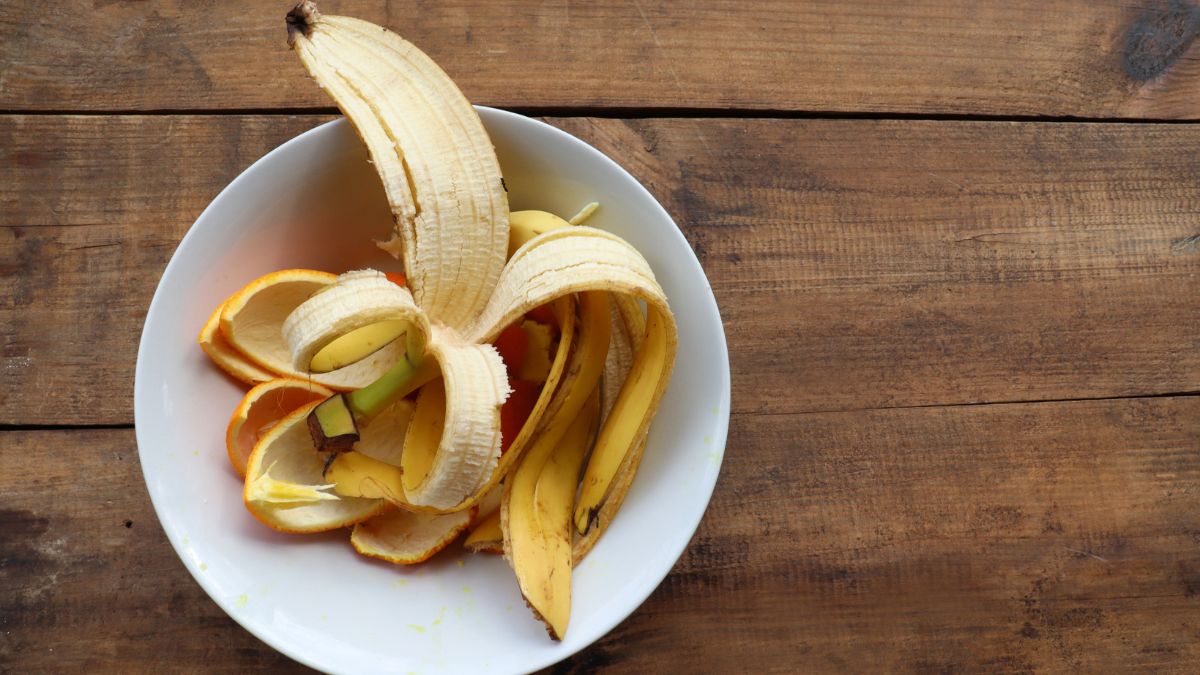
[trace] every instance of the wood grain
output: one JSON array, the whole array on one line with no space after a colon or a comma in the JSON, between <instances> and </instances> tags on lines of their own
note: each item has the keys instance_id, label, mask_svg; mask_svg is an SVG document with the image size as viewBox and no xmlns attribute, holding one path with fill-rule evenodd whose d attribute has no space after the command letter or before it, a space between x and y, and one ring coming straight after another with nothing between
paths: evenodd
<instances>
[{"instance_id":1,"label":"wood grain","mask_svg":"<svg viewBox=\"0 0 1200 675\"><path fill-rule=\"evenodd\" d=\"M734 410L771 414L978 402L1131 396L1200 390L1200 309L1195 152L1200 128L1181 125L986 123L843 120L572 119L549 120L591 142L627 166L672 212L705 266L724 316L734 370ZM0 116L0 353L8 386L0 391L0 424L119 424L131 422L131 388L137 336L155 284L178 239L207 202L249 162L283 140L328 118L299 116Z\"/></svg>"},{"instance_id":2,"label":"wood grain","mask_svg":"<svg viewBox=\"0 0 1200 675\"><path fill-rule=\"evenodd\" d=\"M294 671L295 664L236 625L203 592L176 557L156 519L142 480L133 430L77 430L71 431L3 432L0 457L6 467L21 467L0 474L0 673L52 673L76 670L113 673L182 671L245 672L252 667Z\"/></svg>"},{"instance_id":3,"label":"wood grain","mask_svg":"<svg viewBox=\"0 0 1200 675\"><path fill-rule=\"evenodd\" d=\"M0 282L0 358L7 386L0 394L0 423L32 424L131 423L133 373L140 327L162 269L189 226L213 197L243 169L274 146L325 120L317 117L14 117L0 117Z\"/></svg>"},{"instance_id":4,"label":"wood grain","mask_svg":"<svg viewBox=\"0 0 1200 675\"><path fill-rule=\"evenodd\" d=\"M1182 397L802 414L735 414L722 477L701 529L676 568L641 609L608 637L551 672L739 672L749 663L758 672L995 672L1122 671L1187 672L1200 658L1196 616L1200 606L1200 443L1200 397ZM289 671L295 667L227 619L189 577L156 524L141 482L131 430L6 432L0 462L24 469L0 473L0 670L29 673L75 670L122 672L201 667L210 672Z\"/></svg>"},{"instance_id":5,"label":"wood grain","mask_svg":"<svg viewBox=\"0 0 1200 675\"><path fill-rule=\"evenodd\" d=\"M1200 657L1196 613L1200 606L1200 572L1198 398L975 406L801 415L735 415L718 490L699 531L681 562L638 614L559 672L589 672L605 666L635 672L858 672L1189 672Z\"/></svg>"},{"instance_id":6,"label":"wood grain","mask_svg":"<svg viewBox=\"0 0 1200 675\"><path fill-rule=\"evenodd\" d=\"M1193 0L1023 0L1001 3L941 0L902 3L710 0L686 3L639 0L598 3L449 0L445 2L328 1L319 3L323 11L353 15L395 28L433 56L477 103L507 107L680 108L1154 118L1195 118L1200 112L1200 63L1193 48L1200 12ZM286 49L283 16L290 3L280 1L43 3L21 0L0 3L0 110L161 110L301 108L331 106Z\"/></svg>"}]
</instances>

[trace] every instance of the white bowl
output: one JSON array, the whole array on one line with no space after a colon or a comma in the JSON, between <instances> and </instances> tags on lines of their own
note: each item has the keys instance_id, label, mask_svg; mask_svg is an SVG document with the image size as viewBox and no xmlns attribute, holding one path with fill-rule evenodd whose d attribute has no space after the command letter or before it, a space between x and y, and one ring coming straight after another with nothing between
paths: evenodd
<instances>
[{"instance_id":1,"label":"white bowl","mask_svg":"<svg viewBox=\"0 0 1200 675\"><path fill-rule=\"evenodd\" d=\"M673 379L653 426L641 469L615 522L575 574L571 618L565 641L553 643L524 605L510 569L499 556L467 554L456 544L426 564L404 568L361 558L350 548L346 531L307 536L278 534L255 521L242 506L240 481L224 457L224 426L243 392L205 358L194 339L211 309L249 280L278 268L307 267L339 272L366 265L395 270L399 266L370 243L388 234L390 218L379 182L352 127L342 119L316 128L276 148L240 175L204 211L181 242L160 281L145 322L136 368L135 415L139 454L151 499L168 538L192 575L219 606L253 634L290 657L320 670L340 672L514 672L535 670L563 659L603 636L637 608L669 572L696 529L711 496L723 455L730 405L728 357L718 308L702 268L670 216L634 178L591 146L544 123L495 109L478 109L497 148L513 209L540 208L568 216L590 200L603 205L588 224L612 231L634 244L649 260L679 321L679 351Z\"/></svg>"}]
</instances>

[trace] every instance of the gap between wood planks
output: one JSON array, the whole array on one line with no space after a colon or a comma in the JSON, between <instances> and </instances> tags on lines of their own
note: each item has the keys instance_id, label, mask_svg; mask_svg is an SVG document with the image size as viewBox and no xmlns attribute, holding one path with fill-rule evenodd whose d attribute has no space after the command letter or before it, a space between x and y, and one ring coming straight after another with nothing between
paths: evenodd
<instances>
[{"instance_id":1,"label":"gap between wood planks","mask_svg":"<svg viewBox=\"0 0 1200 675\"><path fill-rule=\"evenodd\" d=\"M1069 123L1081 124L1157 124L1190 125L1200 124L1200 119L1020 115L865 112L830 110L798 110L749 108L597 107L515 107L497 108L532 117L584 117L608 119L692 118L699 119L792 119L902 121L1007 122ZM238 116L339 115L340 109L330 106L319 107L190 109L186 108L89 110L55 109L29 110L0 109L0 116L85 116L92 117L115 116Z\"/></svg>"},{"instance_id":2,"label":"gap between wood planks","mask_svg":"<svg viewBox=\"0 0 1200 675\"><path fill-rule=\"evenodd\" d=\"M891 410L993 406L1100 401L1134 400L1160 398L1180 398L1200 396L1200 391L1182 391L1126 396L1112 396L1069 398L987 401L939 404L924 404L845 409L779 412L732 411L730 416L785 416L819 414L830 415ZM116 430L131 429L136 426L131 423L112 423L110 424L0 424L0 433L7 432L90 430Z\"/></svg>"}]
</instances>

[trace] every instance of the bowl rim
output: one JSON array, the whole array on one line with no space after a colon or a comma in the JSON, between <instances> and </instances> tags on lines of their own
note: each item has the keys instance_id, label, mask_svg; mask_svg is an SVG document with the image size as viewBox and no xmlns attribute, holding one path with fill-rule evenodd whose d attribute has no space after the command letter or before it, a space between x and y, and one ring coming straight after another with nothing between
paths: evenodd
<instances>
[{"instance_id":1,"label":"bowl rim","mask_svg":"<svg viewBox=\"0 0 1200 675\"><path fill-rule=\"evenodd\" d=\"M698 485L703 494L704 508L698 511L690 525L685 521L687 536L669 558L671 562L653 575L655 582L630 590L631 603L598 622L600 630L569 648L529 662L525 667L532 672L565 660L599 641L634 613L667 577L688 547L707 511L724 461L731 408L731 380L728 347L720 311L710 282L693 250L675 220L641 182L612 158L578 137L541 120L501 109L475 105L482 119L493 116L501 120L540 127L563 140L577 152L590 155L625 177L650 200L660 217L675 226L668 235L692 252L684 264L704 282L703 299L712 312L719 328L713 337L721 358L718 370L720 408L712 448L721 456L706 485ZM160 276L144 321L138 347L134 378L134 412L135 436L144 483L159 524L180 561L212 601L245 630L275 650L301 664L324 672L330 665L275 639L273 632L235 611L230 600L221 596L210 579L186 553L183 542L163 521L165 505L152 487L152 477L147 462L142 461L142 448L153 445L152 439L143 437L144 426L138 422L148 408L146 385L150 375L144 370L149 341L147 327L159 304L164 302L163 282L180 260L178 253L196 233L196 226L223 200L272 158L318 135L332 133L349 122L343 115L304 131L276 146L249 165L224 187L200 213L179 242Z\"/></svg>"}]
</instances>

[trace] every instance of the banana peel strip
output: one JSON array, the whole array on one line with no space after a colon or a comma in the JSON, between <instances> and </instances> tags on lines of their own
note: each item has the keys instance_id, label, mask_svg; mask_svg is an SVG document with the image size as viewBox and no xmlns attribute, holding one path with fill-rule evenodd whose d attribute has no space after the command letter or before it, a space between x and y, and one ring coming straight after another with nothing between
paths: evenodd
<instances>
[{"instance_id":1,"label":"banana peel strip","mask_svg":"<svg viewBox=\"0 0 1200 675\"><path fill-rule=\"evenodd\" d=\"M405 485L407 502L445 511L457 510L464 497L459 486L467 484L474 486L471 494L482 494L487 491L501 456L500 407L510 393L505 366L498 353L491 345L465 342L451 329L435 326L428 347L428 355L439 363L445 392L442 431L425 476L414 486ZM420 451L406 443L405 455ZM417 416L421 415L422 402L418 397Z\"/></svg>"},{"instance_id":2,"label":"banana peel strip","mask_svg":"<svg viewBox=\"0 0 1200 675\"><path fill-rule=\"evenodd\" d=\"M646 321L641 309L636 300L629 296L613 294L613 328L609 354L606 361L602 392L601 425L607 422L620 390L631 371L635 352L641 345L645 337ZM645 435L627 454L614 478L614 486L597 515L597 523L584 536L575 531L573 541L573 565L577 566L596 544L620 508L636 473L645 447Z\"/></svg>"},{"instance_id":3,"label":"banana peel strip","mask_svg":"<svg viewBox=\"0 0 1200 675\"><path fill-rule=\"evenodd\" d=\"M535 237L515 252L504 269L493 296L478 318L463 333L469 341L484 342L494 339L499 332L529 310L569 294L590 291L607 291L624 294L644 301L652 308L670 315L665 295L644 257L627 242L613 234L586 226L576 226L548 231Z\"/></svg>"},{"instance_id":4,"label":"banana peel strip","mask_svg":"<svg viewBox=\"0 0 1200 675\"><path fill-rule=\"evenodd\" d=\"M506 482L500 515L504 554L515 572L522 595L535 617L542 621L552 639L561 640L565 633L570 614L572 569L574 565L571 521L578 477L599 421L600 386L596 382L582 407L566 421L564 433L546 441L539 440Z\"/></svg>"},{"instance_id":5,"label":"banana peel strip","mask_svg":"<svg viewBox=\"0 0 1200 675\"><path fill-rule=\"evenodd\" d=\"M569 619L572 554L572 518L581 465L590 445L594 423L598 418L601 379L611 339L612 319L610 296L607 292L592 291L580 294L581 316L577 345L571 357L570 375L560 388L561 402L545 420L544 427L513 473L506 480L500 515L505 557L511 564L526 602L537 617L544 622L552 638L561 639Z\"/></svg>"},{"instance_id":6,"label":"banana peel strip","mask_svg":"<svg viewBox=\"0 0 1200 675\"><path fill-rule=\"evenodd\" d=\"M609 349L605 363L601 401L601 422L607 419L617 399L619 392L631 369L636 349L639 346L645 330L645 322L636 300L628 296L617 294L610 294L612 303L611 312L612 329Z\"/></svg>"},{"instance_id":7,"label":"banana peel strip","mask_svg":"<svg viewBox=\"0 0 1200 675\"><path fill-rule=\"evenodd\" d=\"M406 273L418 305L437 321L458 329L470 322L486 303L505 263L508 235L508 206L494 149L478 115L451 79L423 52L391 31L354 18L320 15L310 2L303 2L288 15L289 41L314 79L333 97L365 142L392 209Z\"/></svg>"},{"instance_id":8,"label":"banana peel strip","mask_svg":"<svg viewBox=\"0 0 1200 675\"><path fill-rule=\"evenodd\" d=\"M335 282L312 295L287 315L282 325L282 335L291 357L293 367L302 372L308 372L314 357L334 340L353 331L385 321L398 320L406 322L408 332L417 332L419 343L424 343L431 331L428 319L415 303L409 290L388 280L384 274L376 270L364 269L345 273L337 277ZM383 347L397 349L403 344L397 341ZM410 335L409 342L415 339Z\"/></svg>"}]
</instances>

